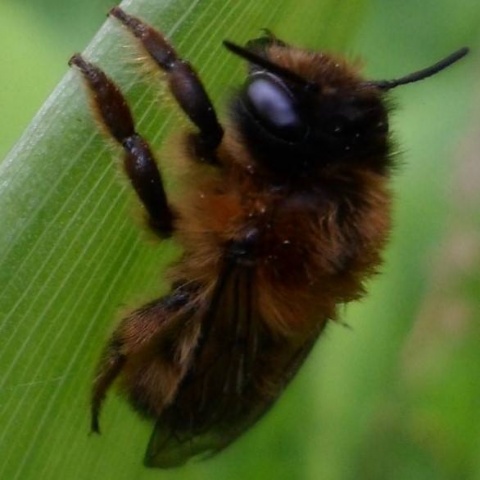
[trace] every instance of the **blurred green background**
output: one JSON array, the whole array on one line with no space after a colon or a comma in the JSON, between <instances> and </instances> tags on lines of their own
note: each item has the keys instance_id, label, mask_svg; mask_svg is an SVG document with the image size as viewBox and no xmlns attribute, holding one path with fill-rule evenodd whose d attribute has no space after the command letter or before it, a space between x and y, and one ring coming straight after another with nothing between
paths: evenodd
<instances>
[{"instance_id":1,"label":"blurred green background","mask_svg":"<svg viewBox=\"0 0 480 480\"><path fill-rule=\"evenodd\" d=\"M103 342L121 310L153 298L160 292L162 267L174 245L160 249L146 240L131 217L132 195L116 174L115 164L91 120L78 77L68 74L32 127L0 168L0 479L129 479L160 478L197 479L480 479L480 188L480 83L480 4L478 0L266 1L175 1L141 0L128 6L171 34L177 47L198 66L213 97L222 99L241 67L219 48L222 37L242 41L255 35L260 27L269 27L289 41L315 48L329 48L363 60L367 74L375 79L396 77L430 64L464 44L473 48L469 58L435 78L396 90L393 97L398 107L392 120L402 161L395 179L395 226L382 274L372 282L368 299L342 309L342 318L351 328L332 325L276 408L257 426L221 456L172 472L148 471L140 465L150 430L122 401L112 396L106 404L102 437L88 437L88 396L92 369ZM66 63L72 53L83 49L100 27L111 1L3 0L0 4L0 123L0 158L4 157L67 70ZM176 122L154 102L157 84L137 76L127 38L117 28L109 27L98 36L90 50L127 89L142 129L157 146Z\"/></svg>"}]
</instances>

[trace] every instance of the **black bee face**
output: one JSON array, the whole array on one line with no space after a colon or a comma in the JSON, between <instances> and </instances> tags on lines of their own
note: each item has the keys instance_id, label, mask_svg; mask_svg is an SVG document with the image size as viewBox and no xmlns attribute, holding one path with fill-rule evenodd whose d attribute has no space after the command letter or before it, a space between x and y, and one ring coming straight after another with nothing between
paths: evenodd
<instances>
[{"instance_id":1,"label":"black bee face","mask_svg":"<svg viewBox=\"0 0 480 480\"><path fill-rule=\"evenodd\" d=\"M374 91L372 96L365 92L346 92L319 95L308 112L310 128L309 149L313 151L322 152L322 157L317 160L328 164L345 162L349 164L370 162L380 157L387 160L388 121L387 110L380 96Z\"/></svg>"},{"instance_id":2,"label":"black bee face","mask_svg":"<svg viewBox=\"0 0 480 480\"><path fill-rule=\"evenodd\" d=\"M249 63L249 75L245 85L233 102L232 114L239 130L257 162L266 166L271 173L284 173L291 177L297 175L308 176L315 172L321 172L324 167L350 167L355 164L386 174L391 164L388 137L388 109L385 100L386 93L393 88L427 78L452 65L468 53L468 48L462 48L432 66L393 80L367 81L360 77L355 68L337 57L320 52L312 52L291 47L277 39L270 33L265 37L249 41L246 49L225 40L224 45L233 53L241 57Z\"/></svg>"},{"instance_id":3,"label":"black bee face","mask_svg":"<svg viewBox=\"0 0 480 480\"><path fill-rule=\"evenodd\" d=\"M388 127L387 110L377 89L367 88L355 90L336 87L332 85L327 88L297 85L269 72L255 70L249 76L234 105L234 116L239 119L240 129L244 133L245 139L260 161L266 163L268 167L275 170L284 171L290 175L297 173L304 174L328 165L356 162L368 162L382 157L387 158L387 145Z\"/></svg>"}]
</instances>

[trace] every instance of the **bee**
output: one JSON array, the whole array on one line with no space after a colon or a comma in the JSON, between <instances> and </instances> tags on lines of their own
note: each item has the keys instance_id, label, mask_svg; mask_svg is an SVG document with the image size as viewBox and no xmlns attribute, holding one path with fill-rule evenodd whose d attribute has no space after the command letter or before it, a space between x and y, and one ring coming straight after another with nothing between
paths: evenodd
<instances>
[{"instance_id":1,"label":"bee","mask_svg":"<svg viewBox=\"0 0 480 480\"><path fill-rule=\"evenodd\" d=\"M132 312L119 324L104 349L94 380L91 401L91 429L98 433L101 406L112 384L116 381L134 409L155 423L145 458L146 466L166 468L181 465L192 457L212 455L225 448L266 413L293 378L327 324L336 319L338 306L360 298L365 294L364 282L378 270L390 228L391 195L389 181L395 163L389 130L387 95L391 89L432 76L465 56L469 49L463 48L430 67L392 81L366 81L355 68L339 56L292 47L268 32L243 46L224 40L225 49L249 63L246 81L231 98L228 119L222 124L194 68L178 55L166 38L152 27L115 6L110 12L137 40L152 62L163 72L171 94L195 128L184 133L176 145L179 174L185 185L177 199L166 192L152 149L136 130L128 104L116 84L100 69L76 53L69 62L79 70L87 86L93 110L102 129L123 148L123 168L145 210L147 226L161 239L174 237L183 248L182 257L169 268L170 293Z\"/></svg>"}]
</instances>

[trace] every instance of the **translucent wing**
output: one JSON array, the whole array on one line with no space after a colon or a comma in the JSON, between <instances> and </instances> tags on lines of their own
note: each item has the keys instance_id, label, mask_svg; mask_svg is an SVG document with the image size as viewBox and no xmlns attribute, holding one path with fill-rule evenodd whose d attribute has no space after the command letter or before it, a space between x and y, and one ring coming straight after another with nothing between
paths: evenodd
<instances>
[{"instance_id":1,"label":"translucent wing","mask_svg":"<svg viewBox=\"0 0 480 480\"><path fill-rule=\"evenodd\" d=\"M256 294L254 269L236 264L228 264L219 279L210 303L202 315L202 329L192 366L180 385L175 399L157 420L146 454L145 461L146 466L166 468L179 466L193 457L213 455L226 447L261 417L273 404L300 366L316 339L316 334L302 345L292 345L284 339L270 334L256 307Z\"/></svg>"}]
</instances>

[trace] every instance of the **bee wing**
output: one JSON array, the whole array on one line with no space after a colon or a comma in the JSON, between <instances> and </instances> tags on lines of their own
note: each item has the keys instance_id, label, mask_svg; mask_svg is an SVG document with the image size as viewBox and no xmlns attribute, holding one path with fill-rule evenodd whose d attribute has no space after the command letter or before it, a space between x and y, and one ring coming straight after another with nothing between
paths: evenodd
<instances>
[{"instance_id":1,"label":"bee wing","mask_svg":"<svg viewBox=\"0 0 480 480\"><path fill-rule=\"evenodd\" d=\"M202 330L193 365L180 386L176 398L156 422L145 456L145 464L150 467L166 468L180 466L193 457L204 457L213 455L225 448L260 418L273 404L300 366L316 340L316 334L304 343L294 347L270 334L256 307L254 274L251 268L228 264L219 278L209 306L201 312Z\"/></svg>"}]
</instances>

